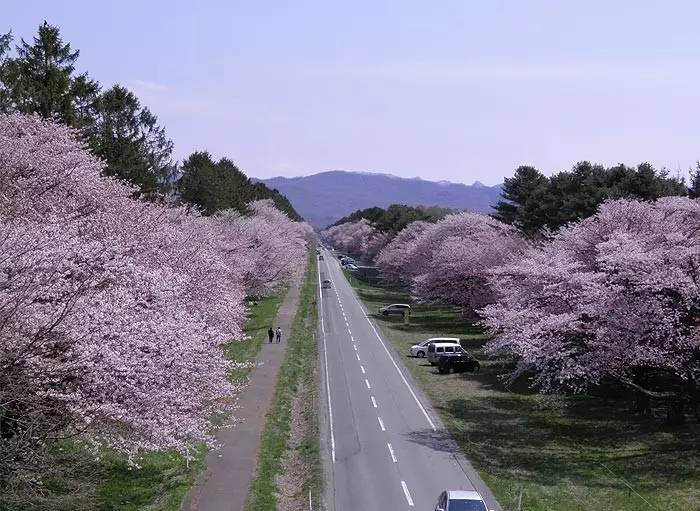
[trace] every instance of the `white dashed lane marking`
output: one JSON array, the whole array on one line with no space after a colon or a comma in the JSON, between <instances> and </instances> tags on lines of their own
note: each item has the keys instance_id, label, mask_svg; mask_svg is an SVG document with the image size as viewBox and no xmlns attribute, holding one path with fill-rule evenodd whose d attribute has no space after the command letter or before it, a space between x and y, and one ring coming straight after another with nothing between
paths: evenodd
<instances>
[{"instance_id":1,"label":"white dashed lane marking","mask_svg":"<svg viewBox=\"0 0 700 511\"><path fill-rule=\"evenodd\" d=\"M371 400L374 408L378 408L376 400L374 396L371 396Z\"/></svg>"},{"instance_id":2,"label":"white dashed lane marking","mask_svg":"<svg viewBox=\"0 0 700 511\"><path fill-rule=\"evenodd\" d=\"M402 480L401 483L407 502L409 506L414 507L414 503L412 499L411 495L405 481Z\"/></svg>"},{"instance_id":3,"label":"white dashed lane marking","mask_svg":"<svg viewBox=\"0 0 700 511\"><path fill-rule=\"evenodd\" d=\"M387 446L393 463L397 463L397 459L395 455L394 451L390 443L387 443Z\"/></svg>"},{"instance_id":4,"label":"white dashed lane marking","mask_svg":"<svg viewBox=\"0 0 700 511\"><path fill-rule=\"evenodd\" d=\"M379 424L382 431L386 431L386 430L385 426L381 417L377 417L378 419Z\"/></svg>"}]
</instances>

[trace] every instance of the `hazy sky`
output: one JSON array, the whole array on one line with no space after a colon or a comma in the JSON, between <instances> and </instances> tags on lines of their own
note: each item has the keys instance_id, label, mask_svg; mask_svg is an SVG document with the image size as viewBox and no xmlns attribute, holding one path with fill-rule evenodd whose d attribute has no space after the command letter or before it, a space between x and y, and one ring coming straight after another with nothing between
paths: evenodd
<instances>
[{"instance_id":1,"label":"hazy sky","mask_svg":"<svg viewBox=\"0 0 700 511\"><path fill-rule=\"evenodd\" d=\"M303 175L331 169L382 171L407 177L496 184L521 164L532 164L547 173L568 169L577 161L586 159L604 164L648 162L684 173L700 156L700 2L692 1L449 1L226 1L115 1L24 0L3 3L0 32L12 29L16 37L32 38L43 19L61 27L64 38L82 53L77 67L105 85L120 83L130 87L164 124L180 158L199 148L231 158L250 176Z\"/></svg>"}]
</instances>

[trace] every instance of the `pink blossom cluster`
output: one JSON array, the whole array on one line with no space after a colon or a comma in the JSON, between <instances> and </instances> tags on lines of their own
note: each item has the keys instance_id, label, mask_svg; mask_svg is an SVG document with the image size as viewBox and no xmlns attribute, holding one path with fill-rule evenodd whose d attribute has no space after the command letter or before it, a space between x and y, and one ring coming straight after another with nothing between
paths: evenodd
<instances>
[{"instance_id":1,"label":"pink blossom cluster","mask_svg":"<svg viewBox=\"0 0 700 511\"><path fill-rule=\"evenodd\" d=\"M222 355L221 343L240 336L246 316L244 297L250 293L268 292L292 277L302 263L309 227L291 221L265 200L251 204L251 215L203 217L195 212L135 200L136 190L122 182L101 176L102 163L90 155L69 128L28 116L0 116L0 415L12 431L15 448L0 454L0 465L22 458L29 460L47 438L79 433L91 440L132 454L144 449L173 448L185 452L194 441L210 441L211 416L228 408L235 389L227 378L231 366Z\"/></svg>"},{"instance_id":2,"label":"pink blossom cluster","mask_svg":"<svg viewBox=\"0 0 700 511\"><path fill-rule=\"evenodd\" d=\"M467 314L493 301L496 297L488 280L488 271L520 256L526 248L526 243L521 239L513 228L490 217L474 213L451 214L435 224L420 222L411 223L394 238L380 253L377 262L381 272L389 280L409 285L413 296L421 302L444 303L460 306Z\"/></svg>"},{"instance_id":3,"label":"pink blossom cluster","mask_svg":"<svg viewBox=\"0 0 700 511\"><path fill-rule=\"evenodd\" d=\"M306 223L292 221L286 214L276 208L272 199L254 201L247 206L252 214L242 215L236 211L229 210L218 213L213 220L221 223L227 230L236 232L247 241L243 248L250 256L248 259L251 264L240 270L249 295L256 296L267 296L275 291L281 286L290 282L303 271L304 266L299 262L304 260L308 247L308 241L313 234L313 229Z\"/></svg>"},{"instance_id":4,"label":"pink blossom cluster","mask_svg":"<svg viewBox=\"0 0 700 511\"><path fill-rule=\"evenodd\" d=\"M499 296L496 303L487 306L480 312L494 336L488 347L491 352L504 352L517 355L518 367L513 377L525 373L535 374L535 382L545 391L571 390L580 391L605 379L629 384L638 389L649 389L649 374L664 374L664 381L673 383L676 393L697 393L700 376L700 201L670 196L653 203L622 200L606 202L595 216L563 229L544 245L528 249L524 255L492 271L490 279Z\"/></svg>"},{"instance_id":5,"label":"pink blossom cluster","mask_svg":"<svg viewBox=\"0 0 700 511\"><path fill-rule=\"evenodd\" d=\"M368 261L373 261L382 248L389 242L389 235L379 230L366 219L364 218L354 222L348 222L328 228L321 233L321 238L327 243L341 251L351 254L359 256Z\"/></svg>"}]
</instances>

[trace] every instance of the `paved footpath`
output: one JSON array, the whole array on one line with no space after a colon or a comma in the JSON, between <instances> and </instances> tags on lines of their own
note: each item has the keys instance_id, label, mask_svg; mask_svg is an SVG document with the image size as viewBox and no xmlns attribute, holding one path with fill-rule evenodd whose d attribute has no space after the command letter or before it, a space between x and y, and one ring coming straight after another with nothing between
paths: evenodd
<instances>
[{"instance_id":1,"label":"paved footpath","mask_svg":"<svg viewBox=\"0 0 700 511\"><path fill-rule=\"evenodd\" d=\"M265 341L257 360L258 365L251 374L249 383L239 394L235 413L236 423L229 427L220 428L216 436L221 445L219 449L209 452L206 461L206 468L185 498L182 509L186 511L242 511L255 473L261 434L276 386L279 370L286 351L288 338L298 305L301 281L292 284L280 306L273 328L280 326L282 330L282 342L270 344Z\"/></svg>"}]
</instances>

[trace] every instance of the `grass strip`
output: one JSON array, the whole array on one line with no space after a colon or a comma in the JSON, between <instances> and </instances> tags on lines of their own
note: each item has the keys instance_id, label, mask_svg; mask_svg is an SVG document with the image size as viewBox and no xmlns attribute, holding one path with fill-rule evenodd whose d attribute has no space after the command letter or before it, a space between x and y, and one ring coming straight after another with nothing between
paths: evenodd
<instances>
[{"instance_id":1,"label":"grass strip","mask_svg":"<svg viewBox=\"0 0 700 511\"><path fill-rule=\"evenodd\" d=\"M274 396L262 435L256 475L251 487L246 509L250 511L272 511L277 509L277 494L276 479L283 467L283 459L289 447L292 403L301 387L312 396L316 395L316 384L317 346L315 335L317 318L316 299L317 288L316 277L316 256L310 251L306 271L300 292L298 308L293 323L284 360L281 366ZM321 482L321 468L319 456L318 420L316 410L316 405L304 408L304 414L311 414L310 419L312 427L308 429L303 442L297 448L306 466L306 476L301 494L306 495L310 489L317 509Z\"/></svg>"}]
</instances>

